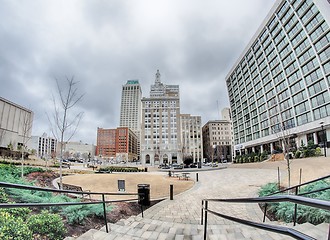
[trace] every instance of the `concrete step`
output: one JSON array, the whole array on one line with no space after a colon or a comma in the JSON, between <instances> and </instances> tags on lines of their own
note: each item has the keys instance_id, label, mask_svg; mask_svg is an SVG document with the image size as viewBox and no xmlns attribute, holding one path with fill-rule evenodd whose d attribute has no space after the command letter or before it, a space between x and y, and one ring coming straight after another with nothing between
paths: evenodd
<instances>
[{"instance_id":1,"label":"concrete step","mask_svg":"<svg viewBox=\"0 0 330 240\"><path fill-rule=\"evenodd\" d=\"M125 220L118 224L109 224L108 226L110 233L108 234L119 234L131 237L136 237L139 239L194 239L198 240L203 238L203 225L187 224L183 224L164 222L154 220L140 219L140 221L133 221L135 218L130 218ZM239 224L229 224L227 225L209 225L207 233L208 239L269 239L274 240L286 239L288 238L275 233L267 232L260 229L253 228ZM100 230L105 232L105 226Z\"/></svg>"},{"instance_id":2,"label":"concrete step","mask_svg":"<svg viewBox=\"0 0 330 240\"><path fill-rule=\"evenodd\" d=\"M310 223L304 223L296 226L293 228L299 231L316 239L321 240L328 240L328 235L330 230L329 227L330 227L328 223L323 223L318 225L314 225Z\"/></svg>"},{"instance_id":3,"label":"concrete step","mask_svg":"<svg viewBox=\"0 0 330 240\"><path fill-rule=\"evenodd\" d=\"M106 229L105 226L99 230L90 230L75 240L85 240L89 239L98 240L104 240L113 239L117 240L126 239L155 239L166 240L170 239L177 240L184 240L188 239L197 240L203 239L203 234L204 230L202 225L196 224L191 224L167 222L152 219L144 218L140 216L132 216L127 219L123 219L114 224L108 224L109 233L105 233ZM216 225L209 225L207 231L207 239L212 240L224 240L261 239L277 240L288 239L292 239L287 236L258 229L228 221L228 224ZM317 226L307 223L295 226L295 229L304 233L317 239L327 239L327 234L329 230L329 224L324 223ZM271 224L279 226L278 225L280 224L272 222ZM283 223L281 225L288 225Z\"/></svg>"}]
</instances>

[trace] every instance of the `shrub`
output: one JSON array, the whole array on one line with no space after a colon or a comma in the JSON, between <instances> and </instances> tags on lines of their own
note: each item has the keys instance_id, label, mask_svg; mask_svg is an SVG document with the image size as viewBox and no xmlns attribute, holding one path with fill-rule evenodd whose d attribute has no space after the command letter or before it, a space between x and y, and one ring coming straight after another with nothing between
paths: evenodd
<instances>
[{"instance_id":1,"label":"shrub","mask_svg":"<svg viewBox=\"0 0 330 240\"><path fill-rule=\"evenodd\" d=\"M0 188L0 203L7 203L8 201L8 197L3 188Z\"/></svg>"},{"instance_id":2,"label":"shrub","mask_svg":"<svg viewBox=\"0 0 330 240\"><path fill-rule=\"evenodd\" d=\"M303 205L298 205L297 210L297 219L299 223L309 222L313 224L319 224L323 222L330 222L330 212L324 210ZM292 222L294 210L294 204L287 202L283 202L279 203L270 203L268 209L274 213L275 213L276 217L281 220L287 222ZM326 188L330 186L330 182L324 180L309 184L301 189L300 193L304 193ZM311 198L325 200L329 201L330 197L330 189L319 192L317 192L310 194L304 196ZM259 192L259 196L265 196L272 193L277 191L277 186L275 191L276 183L270 183L263 186Z\"/></svg>"},{"instance_id":3,"label":"shrub","mask_svg":"<svg viewBox=\"0 0 330 240\"><path fill-rule=\"evenodd\" d=\"M298 149L295 153L295 158L300 158L301 157L301 153Z\"/></svg>"},{"instance_id":4,"label":"shrub","mask_svg":"<svg viewBox=\"0 0 330 240\"><path fill-rule=\"evenodd\" d=\"M78 224L82 225L84 222L85 217L86 217L91 214L90 213L89 210L87 210L85 206L81 205L76 205L78 206L69 206L64 209L63 212L66 218L68 223L72 225L73 224Z\"/></svg>"},{"instance_id":5,"label":"shrub","mask_svg":"<svg viewBox=\"0 0 330 240\"><path fill-rule=\"evenodd\" d=\"M32 232L22 219L23 218L17 218L11 215L10 213L6 212L0 212L0 239L5 240L13 240L11 239L20 240L31 240L33 239L32 234Z\"/></svg>"},{"instance_id":6,"label":"shrub","mask_svg":"<svg viewBox=\"0 0 330 240\"><path fill-rule=\"evenodd\" d=\"M81 205L69 206L64 209L63 212L66 218L68 223L72 225L73 224L83 224L86 217L91 215L95 215L99 217L103 217L103 207L100 203L96 205L92 206L85 205ZM111 207L107 207L105 211L108 211L112 209Z\"/></svg>"},{"instance_id":7,"label":"shrub","mask_svg":"<svg viewBox=\"0 0 330 240\"><path fill-rule=\"evenodd\" d=\"M315 155L317 156L321 156L322 152L321 154L321 148L319 147L318 146L315 150Z\"/></svg>"},{"instance_id":8,"label":"shrub","mask_svg":"<svg viewBox=\"0 0 330 240\"><path fill-rule=\"evenodd\" d=\"M46 236L48 240L59 240L63 239L66 232L61 216L57 214L50 213L47 211L43 211L39 214L33 215L28 219L27 224L32 231L34 235L41 236L43 240Z\"/></svg>"},{"instance_id":9,"label":"shrub","mask_svg":"<svg viewBox=\"0 0 330 240\"><path fill-rule=\"evenodd\" d=\"M276 183L269 183L265 185L261 187L261 188L258 193L260 197L267 196L274 193L278 191L278 184Z\"/></svg>"},{"instance_id":10,"label":"shrub","mask_svg":"<svg viewBox=\"0 0 330 240\"><path fill-rule=\"evenodd\" d=\"M265 151L261 153L260 157L260 161L263 161L267 159L268 155L269 154Z\"/></svg>"},{"instance_id":11,"label":"shrub","mask_svg":"<svg viewBox=\"0 0 330 240\"><path fill-rule=\"evenodd\" d=\"M28 216L31 212L32 211L28 208L9 208L5 209L1 209L0 212L5 212L9 214L13 217L17 218L21 218L22 220L27 221L25 220L29 217Z\"/></svg>"}]
</instances>

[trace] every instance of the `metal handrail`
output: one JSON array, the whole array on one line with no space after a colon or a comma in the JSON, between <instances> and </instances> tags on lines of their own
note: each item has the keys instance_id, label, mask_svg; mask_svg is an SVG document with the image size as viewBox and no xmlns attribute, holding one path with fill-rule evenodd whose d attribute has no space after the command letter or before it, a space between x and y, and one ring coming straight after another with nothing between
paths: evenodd
<instances>
[{"instance_id":1,"label":"metal handrail","mask_svg":"<svg viewBox=\"0 0 330 240\"><path fill-rule=\"evenodd\" d=\"M4 203L0 203L0 208L12 208L35 207L44 207L61 206L84 205L99 204L103 204L104 218L105 225L107 234L109 231L107 222L106 209L106 203L120 202L135 201L140 199L111 200L105 200L105 196L114 195L136 195L140 198L143 198L145 194L143 193L124 193L90 192L86 192L70 190L55 189L49 188L45 188L34 186L25 185L2 182L0 182L0 187L5 188L12 188L28 190L32 190L49 192L66 193L80 194L101 195L102 197L102 201L84 202L75 202L53 203L10 203L12 204ZM143 215L143 206L141 205L142 217Z\"/></svg>"},{"instance_id":2,"label":"metal handrail","mask_svg":"<svg viewBox=\"0 0 330 240\"><path fill-rule=\"evenodd\" d=\"M299 193L300 187L303 186L320 181L321 181L330 177L330 175L328 175L326 176L312 180L307 182L290 187L273 193L266 195L268 196L272 196L281 193L287 192L294 189L294 194L300 196L307 195L313 193L320 192L328 189L330 188L323 188L315 190L309 192ZM297 221L297 209L298 207L296 203L294 209L293 221L293 225L295 226ZM268 206L266 202L264 209L263 223L266 219L267 209Z\"/></svg>"},{"instance_id":3,"label":"metal handrail","mask_svg":"<svg viewBox=\"0 0 330 240\"><path fill-rule=\"evenodd\" d=\"M275 196L258 197L252 198L243 198L221 199L204 199L204 201L224 202L241 203L254 203L273 202L281 202L285 201L309 206L318 208L330 211L330 201L315 199L313 199L305 197L293 195L277 195Z\"/></svg>"},{"instance_id":4,"label":"metal handrail","mask_svg":"<svg viewBox=\"0 0 330 240\"><path fill-rule=\"evenodd\" d=\"M246 203L252 203L275 202L291 202L318 208L330 211L330 201L321 200L317 199L313 199L305 197L293 195L278 195L274 196L270 196L252 198L218 199L202 199L202 220L203 218L203 209L204 211L204 239L206 240L207 224L207 214L208 212L220 217L240 223L270 231L288 235L297 239L308 240L315 239L311 237L291 228L274 226L266 224L258 223L222 214L208 209L208 201L219 202ZM203 225L203 219L202 222Z\"/></svg>"},{"instance_id":5,"label":"metal handrail","mask_svg":"<svg viewBox=\"0 0 330 240\"><path fill-rule=\"evenodd\" d=\"M319 178L303 183L287 188L273 193L266 195L269 196L277 194L291 190L298 188L300 188L302 186L310 184L316 182L323 180L327 178L330 178L330 175L329 175Z\"/></svg>"},{"instance_id":6,"label":"metal handrail","mask_svg":"<svg viewBox=\"0 0 330 240\"><path fill-rule=\"evenodd\" d=\"M225 219L237 222L243 224L253 227L259 228L265 230L274 232L290 236L297 239L311 240L315 240L315 238L309 236L294 229L288 228L289 227L277 226L270 225L268 224L258 223L251 221L238 218L237 218L223 214L218 213L210 210L205 210L208 212Z\"/></svg>"},{"instance_id":7,"label":"metal handrail","mask_svg":"<svg viewBox=\"0 0 330 240\"><path fill-rule=\"evenodd\" d=\"M19 184L8 183L4 182L0 182L0 187L15 188L30 190L34 190L50 192L66 193L83 194L100 195L104 194L105 195L142 195L143 193L118 193L100 192L93 192L87 191L89 192L83 191L65 190L59 189L45 188L34 186L25 185Z\"/></svg>"}]
</instances>

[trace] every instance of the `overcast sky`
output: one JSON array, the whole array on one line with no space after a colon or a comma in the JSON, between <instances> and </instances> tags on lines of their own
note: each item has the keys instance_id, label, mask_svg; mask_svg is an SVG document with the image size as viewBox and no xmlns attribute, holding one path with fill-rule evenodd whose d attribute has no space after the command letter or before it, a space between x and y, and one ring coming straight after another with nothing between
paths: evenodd
<instances>
[{"instance_id":1,"label":"overcast sky","mask_svg":"<svg viewBox=\"0 0 330 240\"><path fill-rule=\"evenodd\" d=\"M225 77L248 43L276 0L233 0L229 1L209 0L202 1L194 0L37 0L26 1L0 0L0 96L32 110L34 114L33 135L41 135L44 131L50 135L50 125L46 114L53 114L52 94L57 95L55 78L64 83L65 78L74 76L81 94L86 94L73 111L85 113L78 131L72 140L95 144L97 127L108 128L116 128L119 124L121 89L128 79L138 79L142 87L143 96L149 97L150 85L154 83L156 70L160 70L162 83L180 85L181 112L202 116L203 124L210 120L220 118L221 109L229 106Z\"/></svg>"}]
</instances>

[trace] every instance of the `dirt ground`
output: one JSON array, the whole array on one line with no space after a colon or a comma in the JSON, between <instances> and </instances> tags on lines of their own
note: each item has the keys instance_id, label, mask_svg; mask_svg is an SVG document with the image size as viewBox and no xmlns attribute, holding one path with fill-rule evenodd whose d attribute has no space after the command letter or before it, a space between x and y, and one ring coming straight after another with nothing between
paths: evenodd
<instances>
[{"instance_id":1,"label":"dirt ground","mask_svg":"<svg viewBox=\"0 0 330 240\"><path fill-rule=\"evenodd\" d=\"M72 175L63 177L63 182L69 184L81 186L85 190L90 190L94 192L118 192L118 180L125 180L126 193L137 193L137 184L150 184L150 195L151 199L159 199L169 197L169 192L170 186L172 183L175 196L179 193L183 192L191 188L194 184L193 180L185 181L187 180L179 180L179 178L169 177L165 174L153 173L111 173L109 174L84 174ZM110 196L106 199L124 199L131 198L133 199L137 197L133 195L134 196ZM99 199L96 195L91 197L95 199Z\"/></svg>"},{"instance_id":2,"label":"dirt ground","mask_svg":"<svg viewBox=\"0 0 330 240\"><path fill-rule=\"evenodd\" d=\"M301 183L306 182L318 178L325 176L330 174L330 157L320 156L322 157L318 157L295 159L290 159L291 177L291 186L294 185L299 184L300 178L300 168L301 170ZM279 167L281 174L280 173L281 179L281 185L287 186L287 162L283 160L278 161L270 161L257 163L235 164L230 165L229 167L234 168L240 168L263 169L274 169L276 172L278 167Z\"/></svg>"}]
</instances>

